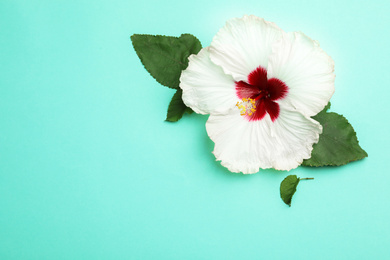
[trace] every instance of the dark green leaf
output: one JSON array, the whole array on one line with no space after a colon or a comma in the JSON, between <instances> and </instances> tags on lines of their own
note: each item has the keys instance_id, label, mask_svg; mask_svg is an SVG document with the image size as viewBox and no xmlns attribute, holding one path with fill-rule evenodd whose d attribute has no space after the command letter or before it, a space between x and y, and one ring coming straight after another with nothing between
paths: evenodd
<instances>
[{"instance_id":1,"label":"dark green leaf","mask_svg":"<svg viewBox=\"0 0 390 260\"><path fill-rule=\"evenodd\" d=\"M169 105L167 115L166 121L173 122L175 122L182 118L183 114L186 112L190 115L193 111L184 104L182 100L182 90L178 89L172 98L172 99Z\"/></svg>"},{"instance_id":2,"label":"dark green leaf","mask_svg":"<svg viewBox=\"0 0 390 260\"><path fill-rule=\"evenodd\" d=\"M188 114L192 114L194 112L191 108L187 107L186 106L186 111L184 111Z\"/></svg>"},{"instance_id":3,"label":"dark green leaf","mask_svg":"<svg viewBox=\"0 0 390 260\"><path fill-rule=\"evenodd\" d=\"M132 45L145 68L160 84L171 88L178 89L179 87L179 80L181 73L188 65L188 57L192 54L198 53L202 47L198 39L194 36L190 34L183 34L179 37L175 37L158 35L147 35L135 34L131 36Z\"/></svg>"},{"instance_id":4,"label":"dark green leaf","mask_svg":"<svg viewBox=\"0 0 390 260\"><path fill-rule=\"evenodd\" d=\"M304 166L313 166L317 167L324 166L337 166L344 165L352 161L363 159L369 155L360 147L356 134L353 128L346 118L334 112L325 112L330 107L329 103L326 108L313 118L319 122L323 127L323 131L319 138L319 142L313 146L313 150L310 159L304 160L302 164Z\"/></svg>"},{"instance_id":5,"label":"dark green leaf","mask_svg":"<svg viewBox=\"0 0 390 260\"><path fill-rule=\"evenodd\" d=\"M282 199L287 205L291 206L291 201L293 196L296 191L296 188L300 180L296 175L289 175L281 182L280 189L280 195Z\"/></svg>"}]
</instances>

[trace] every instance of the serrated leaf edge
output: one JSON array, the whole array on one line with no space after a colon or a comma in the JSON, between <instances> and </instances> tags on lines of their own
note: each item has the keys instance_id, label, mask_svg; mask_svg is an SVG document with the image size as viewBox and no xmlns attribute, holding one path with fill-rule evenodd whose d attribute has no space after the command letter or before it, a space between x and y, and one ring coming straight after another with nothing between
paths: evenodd
<instances>
[{"instance_id":1,"label":"serrated leaf edge","mask_svg":"<svg viewBox=\"0 0 390 260\"><path fill-rule=\"evenodd\" d=\"M142 64L144 68L149 74L153 78L160 84L166 87L173 89L179 89L179 85L175 87L176 86L171 86L166 82L160 82L151 72L146 66L143 59L141 57L139 51L138 52L134 44L133 37L136 36L149 36L158 37L158 36L174 38L178 39L182 37L184 35L189 35L193 37L201 44L198 38L195 36L189 33L184 33L179 36L180 37L163 35L143 34L134 34L130 36L130 38L133 48ZM186 65L181 62L181 61L174 60L183 65ZM189 57L191 54L188 56Z\"/></svg>"},{"instance_id":2,"label":"serrated leaf edge","mask_svg":"<svg viewBox=\"0 0 390 260\"><path fill-rule=\"evenodd\" d=\"M142 64L144 68L149 74L152 78L153 78L160 84L166 87L173 89L178 89L178 87L168 86L170 85L166 83L168 82L160 82L151 72L146 66L143 59L141 57L139 51L137 51L136 46L135 48L134 42L132 38L135 36L160 36L169 37L180 38L178 37L173 36L159 35L141 34L134 34L130 36L130 37L132 44L133 48Z\"/></svg>"},{"instance_id":3,"label":"serrated leaf edge","mask_svg":"<svg viewBox=\"0 0 390 260\"><path fill-rule=\"evenodd\" d=\"M348 124L351 125L354 134L355 134L357 141L357 143L361 149L364 153L364 157L360 158L357 157L345 163L335 163L331 164L315 165L309 163L304 165L304 160L301 165L307 167L317 167L315 168L321 167L325 167L332 166L336 167L345 165L352 162L364 159L364 158L368 157L368 155L366 151L360 146L358 137L356 132L353 126L343 114L341 114L334 112L324 112L324 114L335 114L340 116L347 121ZM330 107L326 110L327 111ZM321 113L320 111L319 115ZM311 158L312 157L308 158L311 159ZM322 132L321 134L323 134ZM314 119L315 121L315 118Z\"/></svg>"}]
</instances>

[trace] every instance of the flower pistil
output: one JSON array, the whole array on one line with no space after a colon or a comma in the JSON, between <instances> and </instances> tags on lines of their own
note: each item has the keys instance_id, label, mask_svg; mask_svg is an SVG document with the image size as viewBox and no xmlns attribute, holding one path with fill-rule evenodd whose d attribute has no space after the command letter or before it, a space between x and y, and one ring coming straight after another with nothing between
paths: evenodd
<instances>
[{"instance_id":1,"label":"flower pistil","mask_svg":"<svg viewBox=\"0 0 390 260\"><path fill-rule=\"evenodd\" d=\"M242 102L237 102L236 106L237 106L240 111L241 109L240 115L241 113L241 116L247 115L250 116L256 111L255 99L249 98L242 98Z\"/></svg>"}]
</instances>

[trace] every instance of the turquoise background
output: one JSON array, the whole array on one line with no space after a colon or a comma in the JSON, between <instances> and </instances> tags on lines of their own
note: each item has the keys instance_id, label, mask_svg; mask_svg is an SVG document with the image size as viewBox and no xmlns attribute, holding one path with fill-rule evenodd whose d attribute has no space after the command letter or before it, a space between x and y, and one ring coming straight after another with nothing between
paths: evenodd
<instances>
[{"instance_id":1,"label":"turquoise background","mask_svg":"<svg viewBox=\"0 0 390 260\"><path fill-rule=\"evenodd\" d=\"M0 259L390 259L389 156L389 45L390 1L282 1L244 0L156 1L30 1L0 0ZM234 174L227 171L212 155L213 145L204 129L207 116L193 114L176 123L164 122L167 106L174 91L159 85L143 68L131 45L129 36L135 33L177 35L185 32L195 34L206 47L227 19L252 13L276 23L286 31L300 30L320 42L324 50L334 58L336 66L336 92L332 99L332 110L345 115L355 128L361 145L369 154L369 158L341 167L316 169L303 167L287 172L265 170L253 175ZM279 198L279 184L289 174L316 178L312 181L301 182L290 209Z\"/></svg>"}]
</instances>

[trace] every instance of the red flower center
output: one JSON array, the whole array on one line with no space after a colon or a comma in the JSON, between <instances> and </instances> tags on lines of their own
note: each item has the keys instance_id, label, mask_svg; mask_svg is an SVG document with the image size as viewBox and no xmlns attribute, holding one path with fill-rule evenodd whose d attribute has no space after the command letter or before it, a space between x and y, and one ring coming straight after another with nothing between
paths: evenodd
<instances>
[{"instance_id":1,"label":"red flower center","mask_svg":"<svg viewBox=\"0 0 390 260\"><path fill-rule=\"evenodd\" d=\"M286 96L288 92L288 88L286 84L282 81L276 78L267 79L267 71L260 66L257 68L248 75L248 83L243 81L235 82L236 86L236 92L238 97L246 102L248 99L255 103L254 107L249 114L243 113L249 121L255 121L263 119L267 112L269 114L272 121L274 121L278 118L280 110L279 104L274 101L282 99Z\"/></svg>"}]
</instances>

